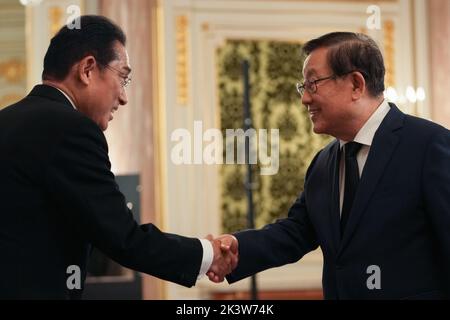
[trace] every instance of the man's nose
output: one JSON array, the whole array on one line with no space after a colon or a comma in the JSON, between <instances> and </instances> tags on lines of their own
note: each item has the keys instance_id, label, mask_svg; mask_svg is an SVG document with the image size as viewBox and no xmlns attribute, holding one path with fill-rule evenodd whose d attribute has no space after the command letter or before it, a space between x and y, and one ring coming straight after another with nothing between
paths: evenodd
<instances>
[{"instance_id":1,"label":"man's nose","mask_svg":"<svg viewBox=\"0 0 450 320\"><path fill-rule=\"evenodd\" d=\"M121 93L119 97L119 102L121 105L125 105L129 102L128 101L126 90L125 88L122 88Z\"/></svg>"},{"instance_id":2,"label":"man's nose","mask_svg":"<svg viewBox=\"0 0 450 320\"><path fill-rule=\"evenodd\" d=\"M305 90L301 98L301 101L304 106L306 106L312 102L312 98L310 93L306 90Z\"/></svg>"}]
</instances>

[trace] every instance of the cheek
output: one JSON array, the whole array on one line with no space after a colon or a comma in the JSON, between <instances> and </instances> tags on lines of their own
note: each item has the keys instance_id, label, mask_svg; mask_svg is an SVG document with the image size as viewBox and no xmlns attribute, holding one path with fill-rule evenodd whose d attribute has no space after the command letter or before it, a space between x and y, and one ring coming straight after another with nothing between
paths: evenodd
<instances>
[{"instance_id":1,"label":"cheek","mask_svg":"<svg viewBox=\"0 0 450 320\"><path fill-rule=\"evenodd\" d=\"M332 106L329 105L325 107L322 107L319 113L313 120L315 131L321 131L319 132L315 132L318 133L324 133L322 132L331 126L333 126L336 122L336 121L339 117L339 113L336 113L337 109Z\"/></svg>"},{"instance_id":2,"label":"cheek","mask_svg":"<svg viewBox=\"0 0 450 320\"><path fill-rule=\"evenodd\" d=\"M102 103L101 104L96 111L95 118L95 122L104 130L110 120L111 115L111 103L106 100L108 99L102 99Z\"/></svg>"}]
</instances>

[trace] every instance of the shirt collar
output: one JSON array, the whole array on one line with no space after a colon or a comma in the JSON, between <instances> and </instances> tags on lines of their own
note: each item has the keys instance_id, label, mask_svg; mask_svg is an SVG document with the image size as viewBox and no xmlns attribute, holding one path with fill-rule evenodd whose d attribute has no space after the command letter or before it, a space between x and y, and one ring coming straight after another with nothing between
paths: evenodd
<instances>
[{"instance_id":1,"label":"shirt collar","mask_svg":"<svg viewBox=\"0 0 450 320\"><path fill-rule=\"evenodd\" d=\"M77 110L77 108L71 98L62 90L60 88L54 87L56 89L62 93L68 100L71 104L74 109Z\"/></svg>"},{"instance_id":2,"label":"shirt collar","mask_svg":"<svg viewBox=\"0 0 450 320\"><path fill-rule=\"evenodd\" d=\"M366 122L356 135L353 141L367 146L371 146L374 136L380 125L390 109L390 107L387 101L383 99L383 101L380 105L376 110ZM341 147L347 143L347 141L339 140Z\"/></svg>"}]
</instances>

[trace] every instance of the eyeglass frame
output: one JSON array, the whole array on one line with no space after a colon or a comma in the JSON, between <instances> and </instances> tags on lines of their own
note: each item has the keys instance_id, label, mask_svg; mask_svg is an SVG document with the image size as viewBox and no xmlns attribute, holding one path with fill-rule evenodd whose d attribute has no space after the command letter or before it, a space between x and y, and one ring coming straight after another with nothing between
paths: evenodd
<instances>
[{"instance_id":1,"label":"eyeglass frame","mask_svg":"<svg viewBox=\"0 0 450 320\"><path fill-rule=\"evenodd\" d=\"M125 74L121 71L109 65L102 65L106 68L112 70L110 71L114 71L122 78L121 83L122 88L125 88L131 83L132 79L129 75L123 75Z\"/></svg>"},{"instance_id":2,"label":"eyeglass frame","mask_svg":"<svg viewBox=\"0 0 450 320\"><path fill-rule=\"evenodd\" d=\"M310 81L307 80L302 83L296 83L296 89L302 98L306 90L308 93L313 94L317 92L317 84L318 82L330 79L334 79L334 80L339 77L342 77L353 72L359 72L363 74L363 77L365 73L358 70L352 70L339 75L334 74L329 76ZM306 86L307 83L311 84L311 88L315 88L309 91Z\"/></svg>"}]
</instances>

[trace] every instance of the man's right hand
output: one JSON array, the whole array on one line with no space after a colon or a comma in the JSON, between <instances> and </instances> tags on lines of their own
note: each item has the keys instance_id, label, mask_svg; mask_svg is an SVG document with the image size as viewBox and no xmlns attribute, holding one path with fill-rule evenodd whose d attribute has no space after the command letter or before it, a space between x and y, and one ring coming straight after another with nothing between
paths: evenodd
<instances>
[{"instance_id":1,"label":"man's right hand","mask_svg":"<svg viewBox=\"0 0 450 320\"><path fill-rule=\"evenodd\" d=\"M226 234L220 236L215 239L210 235L207 236L207 239L211 241L213 248L214 254L214 258L211 266L207 273L208 278L215 283L219 283L223 281L226 275L232 272L236 267L238 263L238 240L232 235Z\"/></svg>"}]
</instances>

